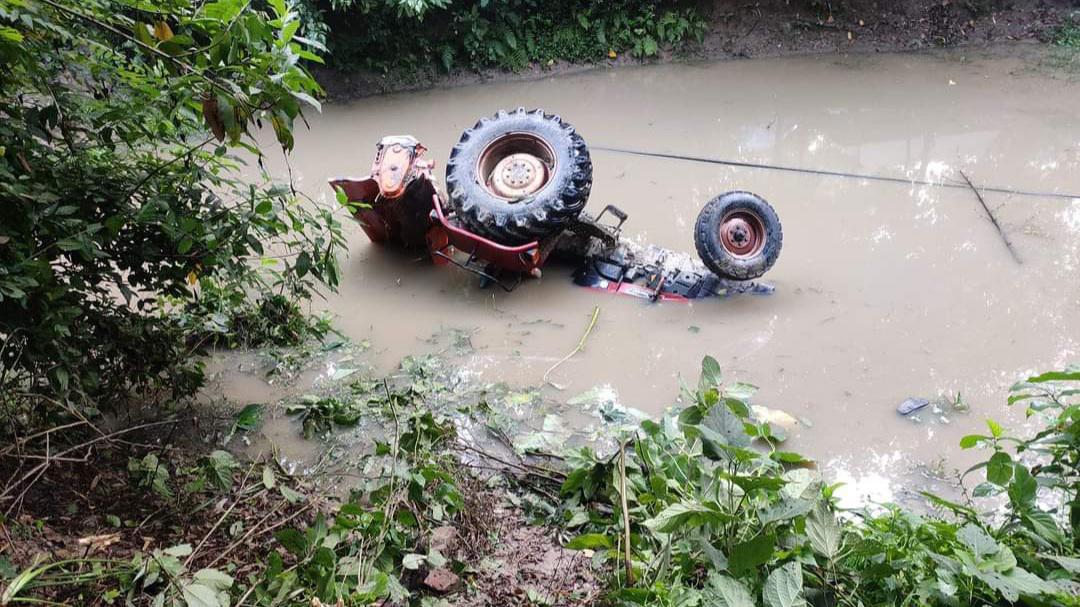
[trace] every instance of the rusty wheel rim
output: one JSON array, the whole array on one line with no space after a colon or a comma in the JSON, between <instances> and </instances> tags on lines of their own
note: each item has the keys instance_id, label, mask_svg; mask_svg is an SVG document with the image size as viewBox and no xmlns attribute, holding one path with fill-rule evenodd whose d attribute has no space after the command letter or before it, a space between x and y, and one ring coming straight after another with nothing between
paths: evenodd
<instances>
[{"instance_id":1,"label":"rusty wheel rim","mask_svg":"<svg viewBox=\"0 0 1080 607\"><path fill-rule=\"evenodd\" d=\"M490 194L504 200L515 202L542 190L550 181L556 165L554 150L544 139L529 133L509 133L498 138L487 145L481 153L477 162L477 172L479 184Z\"/></svg>"},{"instance_id":2,"label":"rusty wheel rim","mask_svg":"<svg viewBox=\"0 0 1080 607\"><path fill-rule=\"evenodd\" d=\"M757 214L748 210L738 210L727 213L721 220L719 228L720 240L725 251L735 258L742 259L750 258L758 254L765 246L767 238L764 220Z\"/></svg>"}]
</instances>

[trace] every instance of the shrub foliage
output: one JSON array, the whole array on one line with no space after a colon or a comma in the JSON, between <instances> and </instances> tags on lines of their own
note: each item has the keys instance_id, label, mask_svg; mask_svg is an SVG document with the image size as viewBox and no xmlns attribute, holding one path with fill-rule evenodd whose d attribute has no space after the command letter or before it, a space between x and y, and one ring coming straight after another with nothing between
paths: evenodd
<instances>
[{"instance_id":1,"label":"shrub foliage","mask_svg":"<svg viewBox=\"0 0 1080 607\"><path fill-rule=\"evenodd\" d=\"M336 284L335 251L342 242L339 227L330 212L298 201L291 188L238 182L239 153L252 160L261 158L253 133L259 127L271 128L285 153L293 147L292 127L304 107L317 107L320 89L302 63L319 60L316 45L296 35L301 21L283 0L263 4L234 0L0 0L0 358L5 386L28 392L100 398L130 393L133 388L158 388L189 393L201 377L184 337L182 315L207 309L205 297L227 298L235 311L259 309L247 294L253 290L291 299L306 297L317 283Z\"/></svg>"}]
</instances>

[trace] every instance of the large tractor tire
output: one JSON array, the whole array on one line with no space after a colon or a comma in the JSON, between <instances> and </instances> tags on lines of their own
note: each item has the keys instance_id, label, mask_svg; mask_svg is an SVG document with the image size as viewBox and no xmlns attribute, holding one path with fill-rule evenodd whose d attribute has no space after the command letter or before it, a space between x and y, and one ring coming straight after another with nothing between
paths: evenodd
<instances>
[{"instance_id":1,"label":"large tractor tire","mask_svg":"<svg viewBox=\"0 0 1080 607\"><path fill-rule=\"evenodd\" d=\"M760 277L773 266L781 251L783 237L781 224L775 210L767 201L749 192L736 191L723 194L709 201L698 215L694 232L696 248L703 263L713 272L723 278L738 280L750 280Z\"/></svg>"},{"instance_id":2,"label":"large tractor tire","mask_svg":"<svg viewBox=\"0 0 1080 607\"><path fill-rule=\"evenodd\" d=\"M541 239L559 232L579 214L586 204L592 181L592 164L586 144L574 128L556 116L546 114L541 110L528 111L519 108L513 112L499 111L491 118L481 118L472 128L466 129L452 151L447 165L446 180L450 204L464 227L501 244L516 245Z\"/></svg>"}]
</instances>

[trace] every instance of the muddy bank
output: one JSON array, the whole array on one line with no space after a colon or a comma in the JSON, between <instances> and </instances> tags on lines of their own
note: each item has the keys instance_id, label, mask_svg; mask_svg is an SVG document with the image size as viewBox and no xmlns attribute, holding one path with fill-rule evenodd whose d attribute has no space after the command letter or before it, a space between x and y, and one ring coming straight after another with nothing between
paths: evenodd
<instances>
[{"instance_id":1,"label":"muddy bank","mask_svg":"<svg viewBox=\"0 0 1080 607\"><path fill-rule=\"evenodd\" d=\"M520 72L491 69L478 71L463 69L446 74L433 67L404 74L321 69L315 74L331 99L342 100L396 92L499 82L531 81L552 76L631 65L807 55L837 55L910 51L952 47L979 47L992 44L1048 42L1055 31L1079 6L1067 0L1005 3L997 0L951 1L929 0L818 2L814 8L784 0L750 3L723 0L705 3L703 10L710 25L702 43L674 51L665 49L657 60L642 61L626 55L591 64L556 63L551 65L532 65Z\"/></svg>"}]
</instances>

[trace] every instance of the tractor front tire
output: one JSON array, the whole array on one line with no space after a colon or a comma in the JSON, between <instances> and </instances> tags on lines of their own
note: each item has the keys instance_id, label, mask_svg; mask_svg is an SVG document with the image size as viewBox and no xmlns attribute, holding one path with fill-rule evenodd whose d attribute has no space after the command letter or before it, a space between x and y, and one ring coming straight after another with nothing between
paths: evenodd
<instances>
[{"instance_id":1,"label":"tractor front tire","mask_svg":"<svg viewBox=\"0 0 1080 607\"><path fill-rule=\"evenodd\" d=\"M760 277L774 265L781 251L783 238L781 223L773 207L765 200L749 192L735 191L723 194L709 201L698 215L694 234L697 251L703 263L714 273L722 278L744 281Z\"/></svg>"},{"instance_id":2,"label":"tractor front tire","mask_svg":"<svg viewBox=\"0 0 1080 607\"><path fill-rule=\"evenodd\" d=\"M450 204L460 222L469 230L505 245L519 245L558 233L577 217L586 204L592 183L592 166L588 148L580 135L558 116L546 114L540 109L529 111L519 108L512 112L500 111L490 118L481 118L472 128L466 129L452 151L447 165L446 180Z\"/></svg>"}]
</instances>

